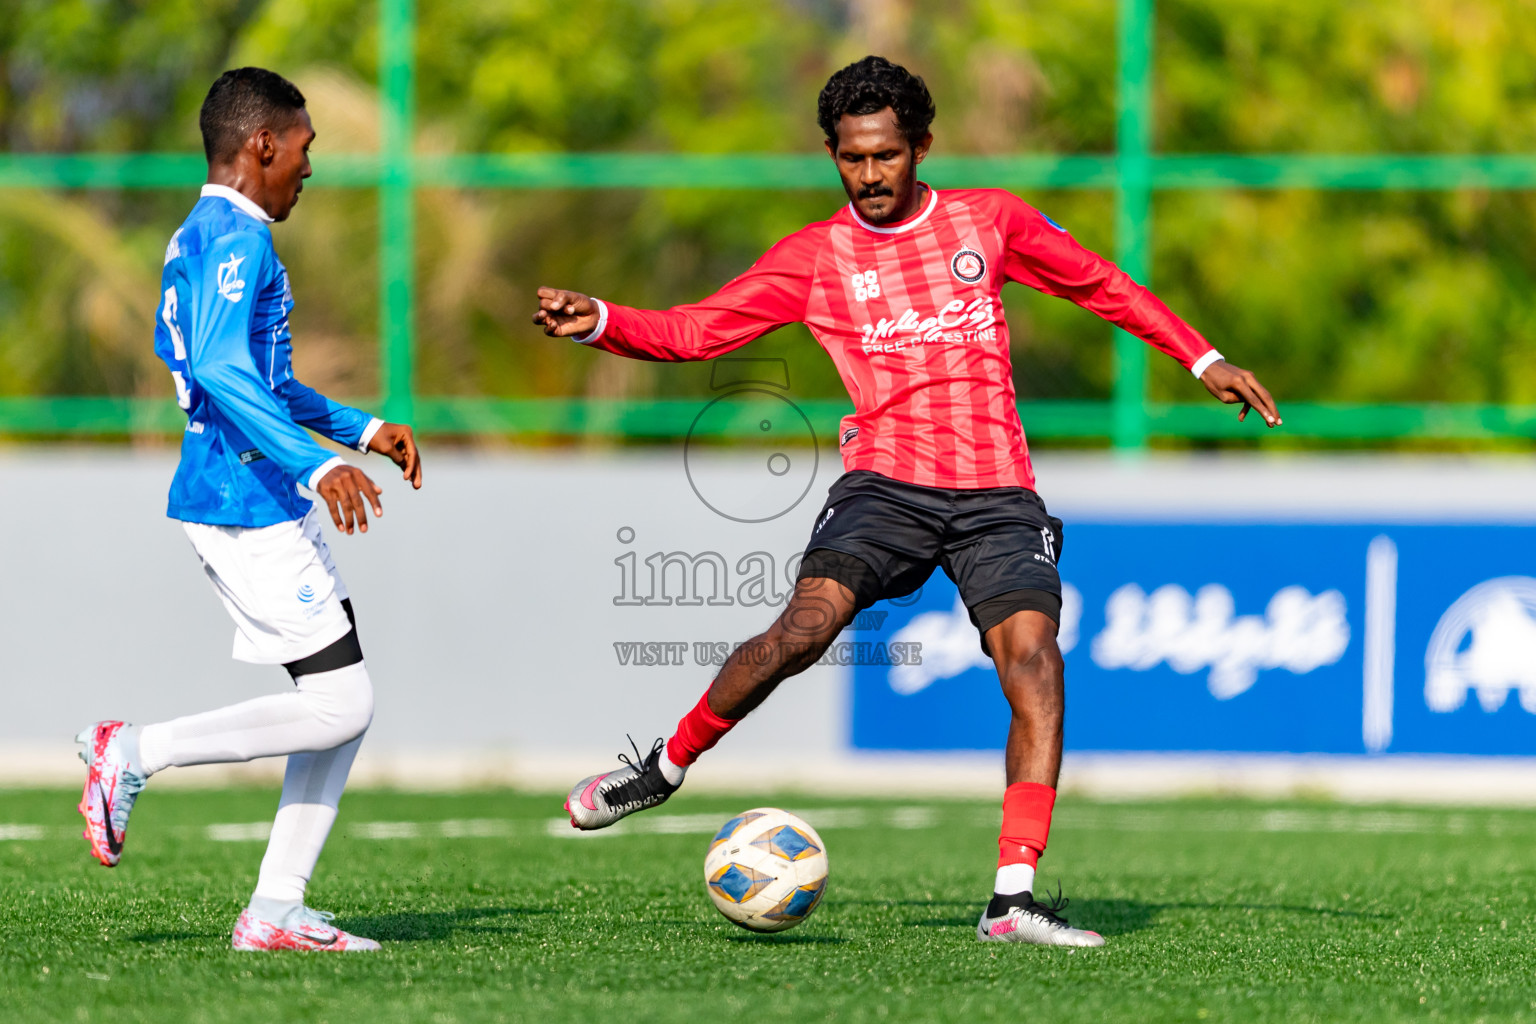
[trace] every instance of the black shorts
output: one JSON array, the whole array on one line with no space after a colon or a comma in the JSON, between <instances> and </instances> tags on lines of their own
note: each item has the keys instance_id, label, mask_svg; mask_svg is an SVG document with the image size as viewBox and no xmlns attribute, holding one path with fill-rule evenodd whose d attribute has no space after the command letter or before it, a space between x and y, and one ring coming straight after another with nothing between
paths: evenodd
<instances>
[{"instance_id":1,"label":"black shorts","mask_svg":"<svg viewBox=\"0 0 1536 1024\"><path fill-rule=\"evenodd\" d=\"M978 630L983 634L1019 610L1041 611L1060 623L1061 585L1056 564L1063 546L1063 522L1049 515L1037 493L1020 487L968 490L928 487L894 480L871 471L846 472L830 489L827 502L818 518L797 576L831 578L850 588L861 610L878 600L903 597L917 590L940 565L956 584Z\"/></svg>"}]
</instances>

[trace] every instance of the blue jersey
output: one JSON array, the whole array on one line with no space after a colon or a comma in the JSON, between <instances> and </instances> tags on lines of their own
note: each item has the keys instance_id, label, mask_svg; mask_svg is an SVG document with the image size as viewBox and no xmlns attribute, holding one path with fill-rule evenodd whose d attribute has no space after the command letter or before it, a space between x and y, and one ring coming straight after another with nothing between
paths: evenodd
<instances>
[{"instance_id":1,"label":"blue jersey","mask_svg":"<svg viewBox=\"0 0 1536 1024\"><path fill-rule=\"evenodd\" d=\"M296 489L300 483L312 487L337 459L306 432L306 427L350 447L365 447L378 424L369 414L334 402L294 379L289 318L293 303L287 272L275 253L265 213L249 199L227 187L210 185L167 247L155 333L156 354L170 367L178 403L188 416L179 466L170 490L168 516L182 521L242 527L261 527L302 518L313 504Z\"/></svg>"}]
</instances>

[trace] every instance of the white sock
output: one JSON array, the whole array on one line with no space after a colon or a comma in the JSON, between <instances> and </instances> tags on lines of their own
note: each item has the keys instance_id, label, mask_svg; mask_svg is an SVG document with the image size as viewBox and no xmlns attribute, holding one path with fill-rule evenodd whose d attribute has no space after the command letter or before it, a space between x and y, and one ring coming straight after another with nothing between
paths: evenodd
<instances>
[{"instance_id":1,"label":"white sock","mask_svg":"<svg viewBox=\"0 0 1536 1024\"><path fill-rule=\"evenodd\" d=\"M331 671L299 676L294 691L255 699L207 712L143 727L139 735L139 750L146 776L170 766L239 762L267 756L331 750L361 736L372 719L373 693L364 662Z\"/></svg>"},{"instance_id":2,"label":"white sock","mask_svg":"<svg viewBox=\"0 0 1536 1024\"><path fill-rule=\"evenodd\" d=\"M660 770L667 782L673 786L679 786L683 781L687 770L687 766L678 766L671 762L664 746L658 764Z\"/></svg>"},{"instance_id":3,"label":"white sock","mask_svg":"<svg viewBox=\"0 0 1536 1024\"><path fill-rule=\"evenodd\" d=\"M270 915L303 902L306 887L337 815L338 805L351 767L362 740L360 736L336 748L318 752L294 753L288 758L281 801L262 863L251 907L262 919L280 922L281 918Z\"/></svg>"},{"instance_id":4,"label":"white sock","mask_svg":"<svg viewBox=\"0 0 1536 1024\"><path fill-rule=\"evenodd\" d=\"M1015 895L1026 892L1031 892L1035 875L1035 867L1025 863L1017 863L1002 866L997 869L994 892L1000 895Z\"/></svg>"}]
</instances>

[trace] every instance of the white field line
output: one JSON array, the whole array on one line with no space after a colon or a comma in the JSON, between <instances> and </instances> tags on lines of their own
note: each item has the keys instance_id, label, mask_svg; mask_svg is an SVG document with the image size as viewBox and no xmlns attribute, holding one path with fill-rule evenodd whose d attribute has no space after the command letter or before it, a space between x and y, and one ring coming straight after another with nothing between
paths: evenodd
<instances>
[{"instance_id":1,"label":"white field line","mask_svg":"<svg viewBox=\"0 0 1536 1024\"><path fill-rule=\"evenodd\" d=\"M655 834L715 834L726 820L717 814L690 814L686 815L644 815L629 818L611 827L594 831L582 831L574 828L567 818L554 818L546 820L545 831L550 837L566 839L584 839L628 835ZM897 823L898 815L905 814L900 820L907 823L915 819L912 812L930 811L930 808L895 808L880 816L862 808L819 808L808 811L792 811L818 829L862 828L881 825L900 828L929 827Z\"/></svg>"},{"instance_id":2,"label":"white field line","mask_svg":"<svg viewBox=\"0 0 1536 1024\"><path fill-rule=\"evenodd\" d=\"M22 841L39 840L53 837L49 834L57 830L40 825L15 824L0 824L0 841Z\"/></svg>"},{"instance_id":3,"label":"white field line","mask_svg":"<svg viewBox=\"0 0 1536 1024\"><path fill-rule=\"evenodd\" d=\"M1492 814L1401 810L1311 809L1202 810L1197 808L1077 807L1069 805L1055 814L1055 829L1129 833L1264 833L1482 835L1489 836L1536 835L1536 813L1509 812ZM342 822L341 831L346 837L375 840L426 839L488 839L542 836L579 839L633 835L713 834L726 818L719 814L640 814L607 829L584 833L571 827L568 819L457 819L431 822L397 821ZM884 808L834 807L796 811L819 830L877 828L917 830L956 825L996 827L1000 813L939 805ZM217 842L265 842L271 833L271 821L211 824L198 829L175 829ZM0 842L79 839L80 828L0 822Z\"/></svg>"},{"instance_id":4,"label":"white field line","mask_svg":"<svg viewBox=\"0 0 1536 1024\"><path fill-rule=\"evenodd\" d=\"M207 839L218 842L265 841L269 838L272 826L271 820L262 822L209 824L204 830L204 834Z\"/></svg>"},{"instance_id":5,"label":"white field line","mask_svg":"<svg viewBox=\"0 0 1536 1024\"><path fill-rule=\"evenodd\" d=\"M1499 835L1536 833L1536 815L1509 814L1493 815L1400 811L1283 809L1264 811L1208 811L1175 809L1091 808L1069 809L1055 816L1054 828L1124 832L1201 832L1361 834Z\"/></svg>"}]
</instances>

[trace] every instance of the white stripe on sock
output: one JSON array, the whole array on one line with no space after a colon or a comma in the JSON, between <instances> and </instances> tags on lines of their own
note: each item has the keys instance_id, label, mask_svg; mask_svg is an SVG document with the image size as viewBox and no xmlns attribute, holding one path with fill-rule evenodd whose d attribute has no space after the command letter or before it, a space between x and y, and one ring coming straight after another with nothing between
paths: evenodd
<instances>
[{"instance_id":1,"label":"white stripe on sock","mask_svg":"<svg viewBox=\"0 0 1536 1024\"><path fill-rule=\"evenodd\" d=\"M1002 866L997 869L994 892L1003 895L1013 895L1031 891L1035 875L1035 867L1024 863L1016 863Z\"/></svg>"}]
</instances>

